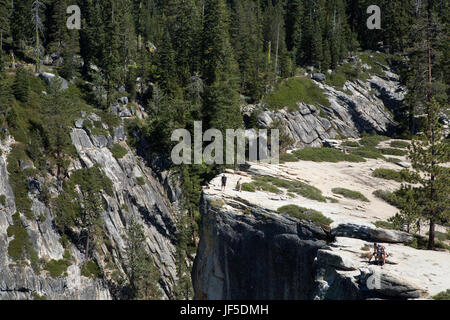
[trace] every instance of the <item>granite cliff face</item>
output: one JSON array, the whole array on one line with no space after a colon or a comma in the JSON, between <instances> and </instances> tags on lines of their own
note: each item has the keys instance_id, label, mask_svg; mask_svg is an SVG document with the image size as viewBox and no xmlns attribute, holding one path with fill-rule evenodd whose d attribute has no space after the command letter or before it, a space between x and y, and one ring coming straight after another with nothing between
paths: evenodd
<instances>
[{"instance_id":1,"label":"granite cliff face","mask_svg":"<svg viewBox=\"0 0 450 320\"><path fill-rule=\"evenodd\" d=\"M401 104L404 98L405 90L399 83L397 75L385 69L383 76L374 75L364 82L360 80L346 82L342 90L338 90L324 83L313 80L315 84L322 89L330 102L330 107L322 106L318 107L300 102L298 104L298 110L289 112L286 108L275 111L266 109L258 115L258 128L270 128L274 122L279 123L279 127L283 128L286 135L292 139L292 147L297 148L309 146L315 147L322 145L324 140L338 138L336 137L356 138L364 131L369 132L373 131L382 134L388 135L394 131L396 125L392 111ZM249 114L254 110L254 106L247 106L244 111Z\"/></svg>"},{"instance_id":2,"label":"granite cliff face","mask_svg":"<svg viewBox=\"0 0 450 320\"><path fill-rule=\"evenodd\" d=\"M267 210L257 207L248 206L238 201L230 200L222 207L218 207L217 201L222 201L204 195L201 209L203 217L200 242L193 272L193 282L197 299L210 299L214 300L229 299L309 299L313 295L314 279L312 275L314 258L320 248L326 247L327 241L331 241L331 235L320 228L311 223L273 214ZM245 209L252 211L244 213Z\"/></svg>"},{"instance_id":3,"label":"granite cliff face","mask_svg":"<svg viewBox=\"0 0 450 320\"><path fill-rule=\"evenodd\" d=\"M54 278L42 267L47 262L53 260L60 261L65 253L60 236L55 226L55 214L50 206L41 201L43 180L32 178L29 182L28 195L32 202L33 219L29 219L20 214L20 220L37 255L34 260L41 264L40 271L32 267L32 260L26 265L18 265L8 253L9 246L14 238L7 229L15 224L13 217L16 211L15 197L10 184L6 163L8 155L14 142L11 136L1 142L0 171L0 195L5 195L5 204L0 203L0 299L30 299L43 296L48 299L109 299L120 298L121 293L112 276L112 270L122 270L123 251L126 245L125 230L132 218L144 227L146 246L160 273L159 283L165 298L171 297L176 274L174 241L176 236L176 227L177 215L179 211L176 188L172 188L172 179L166 172L155 174L142 159L134 154L125 141L126 137L122 123L112 131L113 135L95 135L81 125L88 118L97 119L97 115L84 113L76 123L71 135L72 142L76 149L78 156L71 159L70 172L83 168L90 168L96 164L113 183L113 196L103 195L106 210L101 213L104 237L91 254L104 276L96 279L81 275L81 267L85 263L84 248L80 243L70 244L67 248L71 256L71 262L64 274ZM119 160L115 158L109 148L114 143L119 143L127 150L127 154ZM55 176L46 178L51 182L50 194L53 198L62 192L62 186Z\"/></svg>"}]
</instances>

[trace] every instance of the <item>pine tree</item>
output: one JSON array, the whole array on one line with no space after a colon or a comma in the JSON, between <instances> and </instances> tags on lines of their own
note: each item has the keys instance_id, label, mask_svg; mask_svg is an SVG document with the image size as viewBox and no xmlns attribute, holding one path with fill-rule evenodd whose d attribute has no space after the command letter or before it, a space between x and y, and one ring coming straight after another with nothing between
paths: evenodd
<instances>
[{"instance_id":1,"label":"pine tree","mask_svg":"<svg viewBox=\"0 0 450 320\"><path fill-rule=\"evenodd\" d=\"M443 140L443 130L442 126L439 122L439 117L442 111L442 107L434 99L428 106L428 116L426 126L423 134L413 140L410 150L409 158L411 159L413 169L418 179L420 187L417 187L417 193L418 197L416 201L422 207L421 216L429 221L429 232L428 249L434 249L435 225L443 220L448 220L450 217L449 197L450 191L450 176L448 168L442 166L450 160L450 151L449 144Z\"/></svg>"},{"instance_id":2,"label":"pine tree","mask_svg":"<svg viewBox=\"0 0 450 320\"><path fill-rule=\"evenodd\" d=\"M408 88L408 92L405 98L405 104L408 108L409 128L412 134L421 129L415 127L415 116L426 113L432 98L436 98L438 102L442 102L446 101L445 90L445 86L438 82L434 74L441 58L439 47L443 37L442 30L442 25L432 7L432 2L430 0L417 7L416 16L416 23L411 27L410 42L410 47L407 51L410 61L408 64L408 72L406 84Z\"/></svg>"},{"instance_id":3,"label":"pine tree","mask_svg":"<svg viewBox=\"0 0 450 320\"><path fill-rule=\"evenodd\" d=\"M31 16L31 7L33 0L25 0L21 1L14 1L14 8L12 14L11 21L11 34L12 34L15 46L22 49L26 46L30 38L34 36L33 31L32 33L33 28Z\"/></svg>"},{"instance_id":4,"label":"pine tree","mask_svg":"<svg viewBox=\"0 0 450 320\"><path fill-rule=\"evenodd\" d=\"M10 34L10 24L11 6L11 2L8 0L0 0L0 55L3 54L3 43L6 36Z\"/></svg>"},{"instance_id":5,"label":"pine tree","mask_svg":"<svg viewBox=\"0 0 450 320\"><path fill-rule=\"evenodd\" d=\"M244 95L248 95L255 99L259 98L261 94L261 81L260 72L262 69L262 57L261 53L262 45L262 38L261 29L258 22L259 8L250 2L238 1L233 11L231 26L231 40L235 56L240 68L241 78L240 90Z\"/></svg>"},{"instance_id":6,"label":"pine tree","mask_svg":"<svg viewBox=\"0 0 450 320\"><path fill-rule=\"evenodd\" d=\"M66 12L68 5L67 0L52 0L49 5L48 11L50 12L49 17L46 22L48 33L47 31L48 36L46 40L48 44L48 51L53 52L57 52L61 53L63 44L66 40L68 30L66 26L67 15Z\"/></svg>"},{"instance_id":7,"label":"pine tree","mask_svg":"<svg viewBox=\"0 0 450 320\"><path fill-rule=\"evenodd\" d=\"M205 20L203 34L203 76L205 80L206 87L204 95L203 110L204 118L209 128L215 128L221 130L224 134L226 129L229 129L242 127L242 119L240 114L238 89L239 83L239 72L238 67L234 59L228 33L228 14L223 0L213 0L206 3L205 8Z\"/></svg>"},{"instance_id":8,"label":"pine tree","mask_svg":"<svg viewBox=\"0 0 450 320\"><path fill-rule=\"evenodd\" d=\"M45 3L40 0L34 0L31 6L31 19L33 31L33 38L35 58L35 71L40 72L41 57L44 50L42 43L41 37L43 37L44 25L44 17Z\"/></svg>"},{"instance_id":9,"label":"pine tree","mask_svg":"<svg viewBox=\"0 0 450 320\"><path fill-rule=\"evenodd\" d=\"M162 40L157 53L158 61L157 60L158 76L158 84L163 93L170 97L174 97L177 93L178 89L177 70L175 63L175 53L172 47L172 41L168 30L166 29L163 36Z\"/></svg>"},{"instance_id":10,"label":"pine tree","mask_svg":"<svg viewBox=\"0 0 450 320\"><path fill-rule=\"evenodd\" d=\"M301 0L289 0L287 4L286 17L286 43L288 51L292 51L299 47L302 38L303 16L303 4Z\"/></svg>"},{"instance_id":11,"label":"pine tree","mask_svg":"<svg viewBox=\"0 0 450 320\"><path fill-rule=\"evenodd\" d=\"M170 34L172 39L173 47L176 53L176 72L177 72L180 85L184 87L188 84L190 77L196 72L200 70L201 43L200 42L201 26L200 13L194 0L183 0L176 7L174 25L170 26Z\"/></svg>"},{"instance_id":12,"label":"pine tree","mask_svg":"<svg viewBox=\"0 0 450 320\"><path fill-rule=\"evenodd\" d=\"M139 300L156 300L161 298L162 294L158 285L159 275L152 260L149 256L146 249L146 239L143 228L141 225L134 220L131 220L126 230L126 238L127 244L125 250L125 254L124 269L128 280L130 292L130 299Z\"/></svg>"},{"instance_id":13,"label":"pine tree","mask_svg":"<svg viewBox=\"0 0 450 320\"><path fill-rule=\"evenodd\" d=\"M176 249L176 257L177 277L177 281L174 287L174 295L176 300L191 300L193 297L193 293L192 282L190 276L190 272L187 257L189 239L193 238L192 237L192 233L189 229L193 228L193 224L190 218L185 214L180 220L178 224L178 241Z\"/></svg>"},{"instance_id":14,"label":"pine tree","mask_svg":"<svg viewBox=\"0 0 450 320\"><path fill-rule=\"evenodd\" d=\"M13 86L13 92L16 99L22 102L27 102L29 97L30 89L30 76L27 70L22 66L20 66L17 70L16 72L15 79Z\"/></svg>"}]
</instances>

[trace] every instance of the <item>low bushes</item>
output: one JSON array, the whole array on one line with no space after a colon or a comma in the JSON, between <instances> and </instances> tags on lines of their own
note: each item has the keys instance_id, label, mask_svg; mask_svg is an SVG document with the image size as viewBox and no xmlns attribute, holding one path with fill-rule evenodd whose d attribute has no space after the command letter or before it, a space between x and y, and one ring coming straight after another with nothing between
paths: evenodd
<instances>
[{"instance_id":1,"label":"low bushes","mask_svg":"<svg viewBox=\"0 0 450 320\"><path fill-rule=\"evenodd\" d=\"M115 144L111 147L111 151L113 155L116 159L120 159L124 157L128 152L126 148L125 148L119 144Z\"/></svg>"},{"instance_id":2,"label":"low bushes","mask_svg":"<svg viewBox=\"0 0 450 320\"><path fill-rule=\"evenodd\" d=\"M345 141L341 144L344 146L351 147L360 147L361 145L356 141Z\"/></svg>"},{"instance_id":3,"label":"low bushes","mask_svg":"<svg viewBox=\"0 0 450 320\"><path fill-rule=\"evenodd\" d=\"M261 190L278 194L283 193L281 189L287 189L288 194L297 194L309 199L318 201L322 202L326 202L326 197L322 196L322 191L314 187L302 182L298 181L291 180L287 180L275 177L267 176L261 177L256 177L252 183L244 183L242 186L242 190L251 192L255 192L255 190Z\"/></svg>"},{"instance_id":4,"label":"low bushes","mask_svg":"<svg viewBox=\"0 0 450 320\"><path fill-rule=\"evenodd\" d=\"M393 223L386 221L376 221L375 224L376 227L386 229L392 230L396 230L396 229Z\"/></svg>"},{"instance_id":5,"label":"low bushes","mask_svg":"<svg viewBox=\"0 0 450 320\"><path fill-rule=\"evenodd\" d=\"M324 94L322 89L321 89L309 79L305 78L291 78L279 84L277 88L273 93L269 94L266 100L268 107L274 110L283 109L281 108L288 107L289 112L297 109L297 103L300 102L317 106L322 105L328 107L330 103Z\"/></svg>"},{"instance_id":6,"label":"low bushes","mask_svg":"<svg viewBox=\"0 0 450 320\"><path fill-rule=\"evenodd\" d=\"M281 163L286 162L297 162L299 160L295 155L286 153L281 155L280 154L280 159L279 159Z\"/></svg>"},{"instance_id":7,"label":"low bushes","mask_svg":"<svg viewBox=\"0 0 450 320\"><path fill-rule=\"evenodd\" d=\"M391 141L390 146L393 148L398 148L405 149L409 147L410 145L411 144L405 141Z\"/></svg>"},{"instance_id":8,"label":"low bushes","mask_svg":"<svg viewBox=\"0 0 450 320\"><path fill-rule=\"evenodd\" d=\"M389 155L400 156L404 156L408 154L409 153L405 150L398 149L392 148L382 148L380 149L379 149L383 155Z\"/></svg>"},{"instance_id":9,"label":"low bushes","mask_svg":"<svg viewBox=\"0 0 450 320\"><path fill-rule=\"evenodd\" d=\"M450 289L445 290L447 291L443 291L432 297L435 300L450 300Z\"/></svg>"},{"instance_id":10,"label":"low bushes","mask_svg":"<svg viewBox=\"0 0 450 320\"><path fill-rule=\"evenodd\" d=\"M27 258L30 262L32 267L35 272L39 272L40 268L38 254L34 249L32 243L28 234L20 218L20 214L17 212L12 216L13 220L13 225L8 227L7 232L8 237L14 237L14 239L9 242L8 249L8 253L11 258L20 264L22 264Z\"/></svg>"},{"instance_id":11,"label":"low bushes","mask_svg":"<svg viewBox=\"0 0 450 320\"><path fill-rule=\"evenodd\" d=\"M373 159L380 159L384 158L380 150L374 147L370 146L365 146L361 147L351 151L351 154L357 156L364 158Z\"/></svg>"},{"instance_id":12,"label":"low bushes","mask_svg":"<svg viewBox=\"0 0 450 320\"><path fill-rule=\"evenodd\" d=\"M361 145L366 146L377 147L380 142L385 141L389 139L388 137L379 135L374 135L374 134L372 135L368 135L361 138L359 142Z\"/></svg>"},{"instance_id":13,"label":"low bushes","mask_svg":"<svg viewBox=\"0 0 450 320\"><path fill-rule=\"evenodd\" d=\"M399 171L383 168L379 168L373 171L372 175L373 177L380 178L388 180L393 180L399 182L413 182L413 178L408 171L404 169Z\"/></svg>"},{"instance_id":14,"label":"low bushes","mask_svg":"<svg viewBox=\"0 0 450 320\"><path fill-rule=\"evenodd\" d=\"M294 205L288 205L278 208L278 212L283 213L295 218L302 220L307 220L312 222L321 226L328 227L334 221L324 216L321 212L314 210L301 207Z\"/></svg>"},{"instance_id":15,"label":"low bushes","mask_svg":"<svg viewBox=\"0 0 450 320\"><path fill-rule=\"evenodd\" d=\"M250 192L254 192L256 191L255 186L251 183L243 183L241 187L241 190L244 191Z\"/></svg>"},{"instance_id":16,"label":"low bushes","mask_svg":"<svg viewBox=\"0 0 450 320\"><path fill-rule=\"evenodd\" d=\"M333 188L332 191L333 193L342 195L343 196L346 198L364 201L365 202L369 202L369 201L364 195L357 191L353 191L348 189L342 188Z\"/></svg>"},{"instance_id":17,"label":"low bushes","mask_svg":"<svg viewBox=\"0 0 450 320\"><path fill-rule=\"evenodd\" d=\"M399 202L395 193L387 191L381 190L377 190L373 192L374 195L379 198L396 207L400 206L399 205Z\"/></svg>"},{"instance_id":18,"label":"low bushes","mask_svg":"<svg viewBox=\"0 0 450 320\"><path fill-rule=\"evenodd\" d=\"M99 267L94 261L90 260L91 261L88 261L84 264L83 265L81 269L81 274L82 276L89 277L94 279L99 278L102 276L102 273Z\"/></svg>"},{"instance_id":19,"label":"low bushes","mask_svg":"<svg viewBox=\"0 0 450 320\"><path fill-rule=\"evenodd\" d=\"M341 161L356 162L365 162L365 159L357 155L353 154L346 154L336 149L323 147L321 148L315 148L309 147L307 148L301 149L294 152L294 155L300 160L319 162L331 162L336 163Z\"/></svg>"}]
</instances>

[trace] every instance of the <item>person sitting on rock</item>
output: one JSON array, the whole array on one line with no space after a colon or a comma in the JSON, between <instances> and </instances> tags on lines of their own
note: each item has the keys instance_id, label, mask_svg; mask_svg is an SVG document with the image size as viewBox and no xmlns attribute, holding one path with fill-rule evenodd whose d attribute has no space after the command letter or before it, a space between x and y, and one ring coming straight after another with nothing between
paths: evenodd
<instances>
[{"instance_id":1,"label":"person sitting on rock","mask_svg":"<svg viewBox=\"0 0 450 320\"><path fill-rule=\"evenodd\" d=\"M375 263L379 262L378 261L379 251L379 247L377 243L374 243L374 250L372 254L369 259L369 265L371 261L374 256L375 256Z\"/></svg>"},{"instance_id":2,"label":"person sitting on rock","mask_svg":"<svg viewBox=\"0 0 450 320\"><path fill-rule=\"evenodd\" d=\"M382 267L386 262L386 254L385 247L381 245L379 247L379 254L378 261L381 262Z\"/></svg>"}]
</instances>

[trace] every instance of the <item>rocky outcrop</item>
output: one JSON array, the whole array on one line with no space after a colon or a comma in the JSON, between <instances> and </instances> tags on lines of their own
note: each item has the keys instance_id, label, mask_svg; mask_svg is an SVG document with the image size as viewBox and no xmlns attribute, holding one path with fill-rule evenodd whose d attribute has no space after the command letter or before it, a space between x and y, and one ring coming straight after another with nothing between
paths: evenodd
<instances>
[{"instance_id":1,"label":"rocky outcrop","mask_svg":"<svg viewBox=\"0 0 450 320\"><path fill-rule=\"evenodd\" d=\"M31 178L28 183L28 195L32 202L33 218L20 215L20 219L36 255L34 263L40 264L40 270L34 267L31 258L27 258L28 263L18 265L8 252L9 246L14 237L8 234L8 228L14 224L13 216L16 211L16 205L7 170L6 160L14 141L9 135L6 140L0 141L0 196L4 194L5 202L0 202L0 299L32 299L38 297L44 297L48 299L76 299L89 300L122 298L120 288L111 276L113 270L122 271L123 254L126 244L125 231L131 220L137 221L143 226L146 239L146 246L160 274L159 285L165 298L170 298L176 278L175 255L176 223L179 210L177 193L173 188L170 174L154 173L141 158L137 157L124 141L126 136L122 124L112 130L113 135L93 135L89 129L83 128L83 121L77 121L76 126L70 134L78 155L71 160L70 172L83 168L89 168L97 164L113 184L113 195L102 195L106 210L101 213L103 236L90 255L100 268L103 276L95 279L81 275L81 269L85 262L83 245L73 241L64 249L61 237L55 226L55 214L50 206L41 200L43 178ZM44 266L51 260L61 261L66 253L65 249L70 253L70 264L62 276L52 277ZM56 176L46 177L51 197L57 197L62 191L62 186ZM128 152L122 159L116 159L108 147L114 143L120 143ZM99 120L93 113L88 118Z\"/></svg>"},{"instance_id":2,"label":"rocky outcrop","mask_svg":"<svg viewBox=\"0 0 450 320\"><path fill-rule=\"evenodd\" d=\"M254 207L250 208L239 202L234 202L221 207L222 200L204 196L201 209L202 215L201 239L192 275L196 299L309 299L313 293L313 262L318 250L324 247L331 238L329 234L310 222L296 220L286 216L281 216L262 208Z\"/></svg>"},{"instance_id":3,"label":"rocky outcrop","mask_svg":"<svg viewBox=\"0 0 450 320\"><path fill-rule=\"evenodd\" d=\"M374 131L380 134L392 134L396 124L391 111L397 108L403 102L405 90L398 82L398 76L386 70L385 75L381 76L374 75L365 82L359 80L346 82L342 90L338 90L328 85L323 82L324 77L312 77L315 84L322 89L330 102L329 106L315 106L299 102L297 110L289 112L287 108L275 111L265 109L258 114L258 127L263 128L271 128L274 122L278 122L278 127L283 128L285 134L293 141L292 148L310 146L314 147L322 145L324 140L340 137L353 138L358 137L361 132L369 132Z\"/></svg>"},{"instance_id":4,"label":"rocky outcrop","mask_svg":"<svg viewBox=\"0 0 450 320\"><path fill-rule=\"evenodd\" d=\"M346 237L362 239L368 241L375 242L398 243L411 243L414 239L412 235L405 232L394 230L389 230L376 227L372 225L367 225L352 223L343 223L332 229L332 234L339 237Z\"/></svg>"},{"instance_id":5,"label":"rocky outcrop","mask_svg":"<svg viewBox=\"0 0 450 320\"><path fill-rule=\"evenodd\" d=\"M310 299L353 300L376 299L426 299L450 287L450 280L446 271L450 266L450 256L448 252L418 250L405 245L412 240L410 235L402 232L377 228L371 224L347 222L347 217L334 215L331 231L327 231L311 222L275 212L264 206L263 193L229 191L223 192L216 191L218 177L203 192L201 207L202 220L200 230L200 241L192 274L196 299ZM373 249L373 241L384 244L387 250L387 263L383 267L368 261ZM253 169L234 177L228 172L229 180L233 181L251 174ZM267 193L266 198L272 197Z\"/></svg>"}]
</instances>

